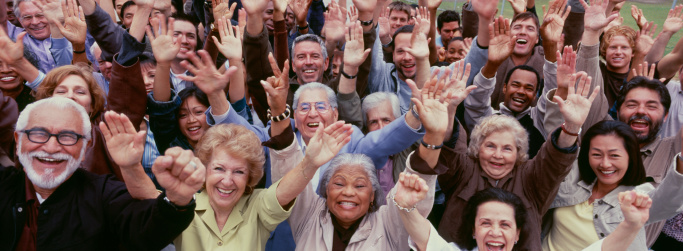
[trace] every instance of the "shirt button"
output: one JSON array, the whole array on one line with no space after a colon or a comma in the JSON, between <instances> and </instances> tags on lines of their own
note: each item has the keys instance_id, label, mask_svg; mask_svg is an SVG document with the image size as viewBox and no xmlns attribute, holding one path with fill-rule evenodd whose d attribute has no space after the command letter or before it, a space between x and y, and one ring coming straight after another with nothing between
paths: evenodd
<instances>
[{"instance_id":1,"label":"shirt button","mask_svg":"<svg viewBox=\"0 0 683 251\"><path fill-rule=\"evenodd\" d=\"M23 208L22 207L18 207L17 211L21 213L23 210Z\"/></svg>"},{"instance_id":2,"label":"shirt button","mask_svg":"<svg viewBox=\"0 0 683 251\"><path fill-rule=\"evenodd\" d=\"M596 220L598 217L597 213L594 217Z\"/></svg>"},{"instance_id":3,"label":"shirt button","mask_svg":"<svg viewBox=\"0 0 683 251\"><path fill-rule=\"evenodd\" d=\"M45 209L43 212L43 214L48 214L49 210L48 212L48 209Z\"/></svg>"},{"instance_id":4,"label":"shirt button","mask_svg":"<svg viewBox=\"0 0 683 251\"><path fill-rule=\"evenodd\" d=\"M606 235L604 233L600 233L600 236L603 237Z\"/></svg>"},{"instance_id":5,"label":"shirt button","mask_svg":"<svg viewBox=\"0 0 683 251\"><path fill-rule=\"evenodd\" d=\"M222 246L223 244L223 243L219 241L217 244L218 246Z\"/></svg>"},{"instance_id":6,"label":"shirt button","mask_svg":"<svg viewBox=\"0 0 683 251\"><path fill-rule=\"evenodd\" d=\"M597 202L599 203L598 204L602 205L603 204L605 203L601 200Z\"/></svg>"}]
</instances>

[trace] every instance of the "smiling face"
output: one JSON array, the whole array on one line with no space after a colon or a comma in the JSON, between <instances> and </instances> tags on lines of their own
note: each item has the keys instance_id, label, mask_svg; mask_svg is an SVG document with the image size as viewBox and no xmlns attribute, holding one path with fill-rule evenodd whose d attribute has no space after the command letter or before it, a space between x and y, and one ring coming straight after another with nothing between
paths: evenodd
<instances>
[{"instance_id":1,"label":"smiling face","mask_svg":"<svg viewBox=\"0 0 683 251\"><path fill-rule=\"evenodd\" d=\"M292 64L293 69L296 74L299 81L303 84L313 82L321 82L324 72L328 66L328 60L325 59L322 51L323 49L320 44L312 41L301 41L295 45L292 58L293 63Z\"/></svg>"},{"instance_id":2,"label":"smiling face","mask_svg":"<svg viewBox=\"0 0 683 251\"><path fill-rule=\"evenodd\" d=\"M122 7L127 1L131 1L129 0L114 0L115 8L117 16L118 15L120 15ZM125 26L128 27L130 26Z\"/></svg>"},{"instance_id":3,"label":"smiling face","mask_svg":"<svg viewBox=\"0 0 683 251\"><path fill-rule=\"evenodd\" d=\"M399 74L399 78L405 81L405 79L414 79L417 71L416 64L416 60L414 56L405 50L407 48L411 48L411 33L401 33L395 36L394 45L393 57L394 63Z\"/></svg>"},{"instance_id":4,"label":"smiling face","mask_svg":"<svg viewBox=\"0 0 683 251\"><path fill-rule=\"evenodd\" d=\"M367 130L371 132L381 129L396 119L393 112L392 106L390 101L386 100L376 107L367 111L367 117L366 124Z\"/></svg>"},{"instance_id":5,"label":"smiling face","mask_svg":"<svg viewBox=\"0 0 683 251\"><path fill-rule=\"evenodd\" d=\"M25 2L23 1L19 3L19 11L21 14L20 21L22 26L24 27L28 34L38 40L42 40L46 39L50 37L50 29L49 24L47 19L44 15L42 11L31 2Z\"/></svg>"},{"instance_id":6,"label":"smiling face","mask_svg":"<svg viewBox=\"0 0 683 251\"><path fill-rule=\"evenodd\" d=\"M630 66L630 62L633 56L633 50L628 41L626 37L621 35L616 36L612 37L605 51L605 57L607 69L614 72L620 73L624 73L628 72Z\"/></svg>"},{"instance_id":7,"label":"smiling face","mask_svg":"<svg viewBox=\"0 0 683 251\"><path fill-rule=\"evenodd\" d=\"M460 40L454 40L448 44L446 52L446 56L445 61L450 64L458 61L464 59L467 53L466 49L465 51L465 46L464 41Z\"/></svg>"},{"instance_id":8,"label":"smiling face","mask_svg":"<svg viewBox=\"0 0 683 251\"><path fill-rule=\"evenodd\" d=\"M180 50L177 56L177 59L188 59L187 52L193 52L197 46L197 30L195 26L191 22L180 20L176 20L174 23L174 42L179 41L181 46Z\"/></svg>"},{"instance_id":9,"label":"smiling face","mask_svg":"<svg viewBox=\"0 0 683 251\"><path fill-rule=\"evenodd\" d=\"M498 131L492 133L483 140L478 153L480 166L485 173L493 179L498 180L504 177L514 169L517 159L517 147L513 133L506 131Z\"/></svg>"},{"instance_id":10,"label":"smiling face","mask_svg":"<svg viewBox=\"0 0 683 251\"><path fill-rule=\"evenodd\" d=\"M390 34L394 34L397 29L408 24L409 14L403 11L397 10L392 10L390 13L389 18L390 30Z\"/></svg>"},{"instance_id":11,"label":"smiling face","mask_svg":"<svg viewBox=\"0 0 683 251\"><path fill-rule=\"evenodd\" d=\"M533 18L527 18L529 19L522 20L520 19L511 24L511 34L517 38L512 55L520 57L530 55L535 45L538 41L538 28Z\"/></svg>"},{"instance_id":12,"label":"smiling face","mask_svg":"<svg viewBox=\"0 0 683 251\"><path fill-rule=\"evenodd\" d=\"M205 113L208 108L197 100L194 96L189 96L181 105L178 115L178 122L181 133L185 136L189 143L193 146L197 143L209 127L206 121L206 117Z\"/></svg>"},{"instance_id":13,"label":"smiling face","mask_svg":"<svg viewBox=\"0 0 683 251\"><path fill-rule=\"evenodd\" d=\"M367 214L371 203L374 199L374 193L371 182L366 173L361 166L355 165L341 166L332 176L326 188L327 196L326 203L330 211L336 218L339 224L344 227L348 227L356 221Z\"/></svg>"},{"instance_id":14,"label":"smiling face","mask_svg":"<svg viewBox=\"0 0 683 251\"><path fill-rule=\"evenodd\" d=\"M68 75L54 90L52 96L59 97L63 97L71 99L75 101L86 109L86 112L91 113L93 109L92 106L92 101L93 103L91 92L88 85L82 77L75 75Z\"/></svg>"},{"instance_id":15,"label":"smiling face","mask_svg":"<svg viewBox=\"0 0 683 251\"><path fill-rule=\"evenodd\" d=\"M141 65L141 69L146 92L148 94L153 91L154 84L154 80L156 73L155 65L151 63L144 63L142 64Z\"/></svg>"},{"instance_id":16,"label":"smiling face","mask_svg":"<svg viewBox=\"0 0 683 251\"><path fill-rule=\"evenodd\" d=\"M508 251L512 250L514 245L519 239L520 230L518 229L516 224L514 208L507 204L497 201L489 201L478 206L474 229L474 236L479 250L503 250Z\"/></svg>"},{"instance_id":17,"label":"smiling face","mask_svg":"<svg viewBox=\"0 0 683 251\"><path fill-rule=\"evenodd\" d=\"M269 35L273 35L274 28L273 17L274 11L274 7L272 1L268 1L267 6L264 10L262 17L264 23L268 31Z\"/></svg>"},{"instance_id":18,"label":"smiling face","mask_svg":"<svg viewBox=\"0 0 683 251\"><path fill-rule=\"evenodd\" d=\"M537 79L536 74L532 72L521 69L517 69L512 74L509 81L504 86L503 91L505 95L504 98L504 105L514 113L520 113L526 110L532 104L536 97Z\"/></svg>"},{"instance_id":19,"label":"smiling face","mask_svg":"<svg viewBox=\"0 0 683 251\"><path fill-rule=\"evenodd\" d=\"M445 44L449 42L452 38L457 36L461 36L459 29L460 26L458 21L452 21L454 22L449 22L443 23L442 27L439 31L443 43L441 44Z\"/></svg>"},{"instance_id":20,"label":"smiling face","mask_svg":"<svg viewBox=\"0 0 683 251\"><path fill-rule=\"evenodd\" d=\"M206 190L209 197L210 204L215 211L231 209L236 205L244 193L247 186L249 177L248 164L246 160L242 158L236 158L224 149L218 148L212 152L211 160L207 166L206 179Z\"/></svg>"},{"instance_id":21,"label":"smiling face","mask_svg":"<svg viewBox=\"0 0 683 251\"><path fill-rule=\"evenodd\" d=\"M56 137L50 137L47 143L35 143L30 141L25 133L15 133L15 138L18 143L18 156L28 177L35 186L46 189L54 189L68 179L78 167L83 156L85 144L83 139L79 139L75 145L69 146L62 145L58 142ZM43 129L50 133L55 134L62 132L73 132L79 134L83 134L83 122L77 111L73 109L60 110L58 111L49 107L38 107L31 111L31 116L29 117L26 129Z\"/></svg>"},{"instance_id":22,"label":"smiling face","mask_svg":"<svg viewBox=\"0 0 683 251\"><path fill-rule=\"evenodd\" d=\"M321 89L308 89L301 92L296 109L294 112L295 126L300 132L305 143L307 143L314 135L319 126L325 127L337 121L338 117L337 109L330 107L328 98L325 91ZM315 107L320 107L315 104L320 102L327 105L327 111L323 111ZM310 109L306 112L302 111L304 102Z\"/></svg>"},{"instance_id":23,"label":"smiling face","mask_svg":"<svg viewBox=\"0 0 683 251\"><path fill-rule=\"evenodd\" d=\"M17 27L21 27L21 24L18 19L15 15L13 9L14 11L14 7L13 0L5 0L7 17L7 20Z\"/></svg>"},{"instance_id":24,"label":"smiling face","mask_svg":"<svg viewBox=\"0 0 683 251\"><path fill-rule=\"evenodd\" d=\"M665 109L661 102L661 98L659 94L653 90L647 88L639 87L631 90L627 93L624 102L618 110L619 120L629 125L635 133L638 139L639 144L643 145L651 142L656 138L662 124L668 116L665 112Z\"/></svg>"},{"instance_id":25,"label":"smiling face","mask_svg":"<svg viewBox=\"0 0 683 251\"><path fill-rule=\"evenodd\" d=\"M5 93L6 96L9 93L19 93L22 89L22 85L24 81L19 75L14 68L1 61L0 62L0 91Z\"/></svg>"},{"instance_id":26,"label":"smiling face","mask_svg":"<svg viewBox=\"0 0 683 251\"><path fill-rule=\"evenodd\" d=\"M628 169L629 163L629 157L624 145L624 140L620 137L618 137L613 134L595 136L590 142L589 157L589 163L591 168L596 175L598 184L601 190L611 191L619 185L625 174Z\"/></svg>"},{"instance_id":27,"label":"smiling face","mask_svg":"<svg viewBox=\"0 0 683 251\"><path fill-rule=\"evenodd\" d=\"M137 5L133 5L126 8L123 14L123 18L122 23L125 27L131 27L131 26L135 12L137 11Z\"/></svg>"}]
</instances>

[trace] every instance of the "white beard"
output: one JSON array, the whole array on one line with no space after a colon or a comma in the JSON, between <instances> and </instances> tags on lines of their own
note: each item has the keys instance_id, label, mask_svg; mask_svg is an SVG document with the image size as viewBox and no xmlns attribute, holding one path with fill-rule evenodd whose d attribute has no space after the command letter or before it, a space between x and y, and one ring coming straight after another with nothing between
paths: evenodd
<instances>
[{"instance_id":1,"label":"white beard","mask_svg":"<svg viewBox=\"0 0 683 251\"><path fill-rule=\"evenodd\" d=\"M81 161L68 154L62 153L52 154L42 151L38 151L25 153L21 152L21 138L17 145L19 162L20 161L28 178L35 186L45 189L55 189L73 174L80 165ZM66 170L59 174L54 174L54 169L45 169L43 174L39 175L35 170L32 163L35 157L56 159L61 160L66 160L67 162ZM81 157L85 152L86 147L85 143L81 150L80 155Z\"/></svg>"}]
</instances>

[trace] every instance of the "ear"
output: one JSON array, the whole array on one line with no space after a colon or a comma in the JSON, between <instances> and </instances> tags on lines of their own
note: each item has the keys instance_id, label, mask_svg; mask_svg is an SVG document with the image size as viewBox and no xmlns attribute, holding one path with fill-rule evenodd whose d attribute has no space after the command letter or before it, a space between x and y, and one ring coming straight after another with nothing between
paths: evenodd
<instances>
[{"instance_id":1,"label":"ear","mask_svg":"<svg viewBox=\"0 0 683 251\"><path fill-rule=\"evenodd\" d=\"M328 55L328 56L327 60L324 60L324 62L323 69L326 70L328 69L330 61L334 59L334 55ZM325 49L324 47L323 50ZM343 59L342 60L343 62Z\"/></svg>"},{"instance_id":2,"label":"ear","mask_svg":"<svg viewBox=\"0 0 683 251\"><path fill-rule=\"evenodd\" d=\"M518 229L516 231L515 242L516 244L519 240L520 232L522 230Z\"/></svg>"},{"instance_id":3,"label":"ear","mask_svg":"<svg viewBox=\"0 0 683 251\"><path fill-rule=\"evenodd\" d=\"M20 143L19 140L19 132L16 132L15 130L14 135L14 142L19 143ZM18 156L21 150L19 147L18 148L17 146L15 151ZM17 145L18 147L18 144Z\"/></svg>"}]
</instances>

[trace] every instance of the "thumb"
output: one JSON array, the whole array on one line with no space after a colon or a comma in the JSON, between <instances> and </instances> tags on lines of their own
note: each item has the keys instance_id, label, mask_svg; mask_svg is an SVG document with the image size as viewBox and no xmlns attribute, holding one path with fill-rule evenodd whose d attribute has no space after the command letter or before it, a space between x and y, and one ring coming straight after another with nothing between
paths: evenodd
<instances>
[{"instance_id":1,"label":"thumb","mask_svg":"<svg viewBox=\"0 0 683 251\"><path fill-rule=\"evenodd\" d=\"M411 98L412 103L413 102L417 109L419 114L422 114L422 112L424 108L423 104L419 100L415 98Z\"/></svg>"},{"instance_id":2,"label":"thumb","mask_svg":"<svg viewBox=\"0 0 683 251\"><path fill-rule=\"evenodd\" d=\"M553 101L555 101L558 105L560 110L562 111L564 106L564 101L561 97L557 96L555 96L553 97Z\"/></svg>"},{"instance_id":3,"label":"thumb","mask_svg":"<svg viewBox=\"0 0 683 251\"><path fill-rule=\"evenodd\" d=\"M414 81L410 79L407 79L406 82L411 90L414 96L415 95L421 93L421 90L419 89Z\"/></svg>"},{"instance_id":4,"label":"thumb","mask_svg":"<svg viewBox=\"0 0 683 251\"><path fill-rule=\"evenodd\" d=\"M136 146L144 146L146 140L147 132L148 131L142 130L138 132L137 132L135 136L134 141Z\"/></svg>"},{"instance_id":5,"label":"thumb","mask_svg":"<svg viewBox=\"0 0 683 251\"><path fill-rule=\"evenodd\" d=\"M152 170L155 175L166 172L166 170L172 167L173 161L173 157L167 156L159 156L155 161L152 166Z\"/></svg>"},{"instance_id":6,"label":"thumb","mask_svg":"<svg viewBox=\"0 0 683 251\"><path fill-rule=\"evenodd\" d=\"M22 32L18 35L16 39L16 43L21 44L23 47L23 42L24 38L27 33L25 32L26 31Z\"/></svg>"}]
</instances>

